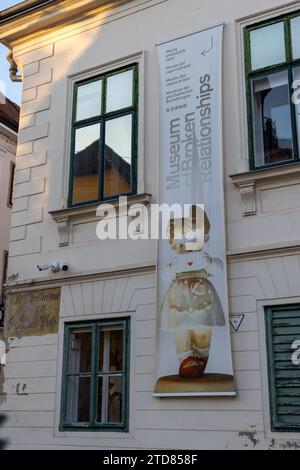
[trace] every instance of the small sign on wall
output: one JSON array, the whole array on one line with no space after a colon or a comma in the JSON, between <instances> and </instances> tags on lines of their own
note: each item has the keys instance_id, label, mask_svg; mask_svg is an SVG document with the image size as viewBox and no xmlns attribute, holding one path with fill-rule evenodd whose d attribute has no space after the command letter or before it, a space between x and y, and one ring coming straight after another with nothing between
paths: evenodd
<instances>
[{"instance_id":1,"label":"small sign on wall","mask_svg":"<svg viewBox=\"0 0 300 470\"><path fill-rule=\"evenodd\" d=\"M5 319L4 331L5 337L17 337L41 335L56 333L58 332L58 328L61 288L55 288L53 289L39 290L27 292L10 294L7 299L7 307Z\"/></svg>"},{"instance_id":2,"label":"small sign on wall","mask_svg":"<svg viewBox=\"0 0 300 470\"><path fill-rule=\"evenodd\" d=\"M236 333L238 331L240 327L245 315L243 314L239 314L237 315L230 315L229 319L230 323L230 324Z\"/></svg>"}]
</instances>

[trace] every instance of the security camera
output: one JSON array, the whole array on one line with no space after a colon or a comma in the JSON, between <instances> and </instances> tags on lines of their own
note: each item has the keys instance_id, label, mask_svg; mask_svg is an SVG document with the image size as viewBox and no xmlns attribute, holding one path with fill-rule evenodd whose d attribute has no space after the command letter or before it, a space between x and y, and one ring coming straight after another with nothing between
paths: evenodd
<instances>
[{"instance_id":1,"label":"security camera","mask_svg":"<svg viewBox=\"0 0 300 470\"><path fill-rule=\"evenodd\" d=\"M40 271L44 271L50 269L51 265L49 264L46 264L42 265L37 265L38 270Z\"/></svg>"},{"instance_id":2,"label":"security camera","mask_svg":"<svg viewBox=\"0 0 300 470\"><path fill-rule=\"evenodd\" d=\"M69 265L66 263L62 263L60 264L60 268L62 271L66 271L65 272L69 270Z\"/></svg>"},{"instance_id":3,"label":"security camera","mask_svg":"<svg viewBox=\"0 0 300 470\"><path fill-rule=\"evenodd\" d=\"M38 270L41 271L50 270L55 273L59 272L60 271L64 271L64 272L68 271L69 267L70 266L66 263L58 262L54 262L51 264L37 265Z\"/></svg>"}]
</instances>

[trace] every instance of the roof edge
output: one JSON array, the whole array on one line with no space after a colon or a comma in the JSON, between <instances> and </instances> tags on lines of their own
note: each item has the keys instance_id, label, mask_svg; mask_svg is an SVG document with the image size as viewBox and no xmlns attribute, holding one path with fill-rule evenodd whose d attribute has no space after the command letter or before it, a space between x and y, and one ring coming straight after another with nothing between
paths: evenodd
<instances>
[{"instance_id":1,"label":"roof edge","mask_svg":"<svg viewBox=\"0 0 300 470\"><path fill-rule=\"evenodd\" d=\"M72 23L77 20L85 19L88 12L90 18L91 14L95 16L101 11L115 8L120 5L125 4L133 0L27 0L7 10L0 12L0 42L12 50L17 45L26 42L28 38L40 37L48 33L51 29Z\"/></svg>"},{"instance_id":2,"label":"roof edge","mask_svg":"<svg viewBox=\"0 0 300 470\"><path fill-rule=\"evenodd\" d=\"M35 11L45 6L53 3L58 0L27 0L4 10L0 11L0 24L25 15L30 12Z\"/></svg>"}]
</instances>

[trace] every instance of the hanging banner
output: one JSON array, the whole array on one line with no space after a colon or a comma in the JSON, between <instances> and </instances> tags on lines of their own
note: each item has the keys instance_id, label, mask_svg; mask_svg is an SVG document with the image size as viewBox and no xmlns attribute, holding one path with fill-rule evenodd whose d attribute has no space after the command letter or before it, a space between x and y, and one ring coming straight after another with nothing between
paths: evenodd
<instances>
[{"instance_id":1,"label":"hanging banner","mask_svg":"<svg viewBox=\"0 0 300 470\"><path fill-rule=\"evenodd\" d=\"M157 46L159 70L160 108L159 203L164 204L190 205L191 211L188 219L175 208L165 229L166 237L158 241L158 311L159 319L158 342L158 375L153 396L190 396L235 395L230 342L227 285L224 204L222 140L222 46L223 24L212 28L161 44ZM189 231L195 234L196 218L204 235L192 243ZM179 222L184 227L180 238L173 235Z\"/></svg>"}]
</instances>

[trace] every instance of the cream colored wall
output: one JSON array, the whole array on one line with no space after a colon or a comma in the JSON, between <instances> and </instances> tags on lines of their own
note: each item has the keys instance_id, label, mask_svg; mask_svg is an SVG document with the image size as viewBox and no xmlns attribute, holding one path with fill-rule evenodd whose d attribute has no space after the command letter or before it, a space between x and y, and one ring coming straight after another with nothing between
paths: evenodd
<instances>
[{"instance_id":1,"label":"cream colored wall","mask_svg":"<svg viewBox=\"0 0 300 470\"><path fill-rule=\"evenodd\" d=\"M38 263L60 259L69 262L75 275L81 272L104 270L139 263L150 264L155 262L155 242L109 242L115 257L102 247L103 243L96 240L94 226L90 225L89 234L86 240L83 226L71 220L70 234L71 244L65 248L59 248L57 225L48 214L49 210L61 209L66 206L68 175L70 98L72 78L81 74L113 67L132 56L139 57L144 51L145 61L145 76L141 86L146 88L141 98L141 113L139 160L144 166L139 185L156 199L156 180L158 155L157 84L155 43L225 21L224 54L224 157L228 249L237 251L285 242L293 244L299 240L300 218L294 216L300 209L295 200L295 194L299 189L299 182L289 180L282 190L280 181L263 181L257 190L257 215L252 217L241 217L241 195L228 176L247 169L248 163L242 72L240 20L253 15L252 21L263 18L259 13L282 6L281 1L267 0L260 2L218 2L218 7L213 9L210 1L199 2L190 0L183 10L180 0L150 1L136 0L121 8L79 25L68 26L48 35L15 46L15 57L24 70L24 86L17 165L18 183L15 188L15 199L12 226L17 229L18 239L13 241L10 248L12 257L9 269L11 274L19 272L19 281L45 278L45 273L38 273L36 267ZM277 12L287 11L298 6L295 2L286 2ZM151 24L159 24L159 28L150 28Z\"/></svg>"},{"instance_id":2,"label":"cream colored wall","mask_svg":"<svg viewBox=\"0 0 300 470\"><path fill-rule=\"evenodd\" d=\"M135 0L125 7L79 24L74 24L15 46L15 57L24 70L24 87L17 164L17 183L14 190L13 227L18 229L19 239L11 242L10 274L19 273L18 281L43 280L50 285L60 285L60 275L38 274L36 267L37 263L57 260L68 261L72 268L67 277L76 276L77 280L64 281L59 334L32 338L12 339L9 344L8 362L5 373L3 410L10 411L10 420L5 430L13 448L93 447L216 448L261 448L295 446L300 445L299 436L287 434L276 436L270 434L265 343L262 318L264 305L299 302L300 207L296 196L299 192L298 173L283 176L277 175L260 180L252 193L257 208L256 215L243 217L241 193L229 176L248 169L240 28L242 24L300 7L300 3L271 0L244 2L237 0L189 0L183 4L182 0L149 1ZM236 398L158 400L152 397L156 361L155 346L156 331L155 276L153 271L138 275L120 274L121 269L139 266L145 268L156 263L155 243L122 241L99 242L94 236L93 219L84 217L71 223L69 246L59 248L58 224L48 215L48 210L61 209L66 202L70 100L71 81L76 75L116 64L132 55L138 56L144 64L144 92L141 96L140 158L144 165L144 190L152 194L154 203L157 195L158 131L158 106L155 44L218 23L225 20L224 51L224 158L230 310L231 314L245 313L245 318L238 333L232 332L233 359L238 393ZM57 431L59 409L63 321L99 317L108 315L130 314L132 318L131 395L130 430L128 435L61 433ZM16 396L16 383L27 384L28 395ZM116 275L100 274L114 270L119 271ZM92 277L85 281L84 276L89 273Z\"/></svg>"},{"instance_id":3,"label":"cream colored wall","mask_svg":"<svg viewBox=\"0 0 300 470\"><path fill-rule=\"evenodd\" d=\"M185 398L157 399L152 397L156 367L156 273L150 269L133 274L127 272L96 277L87 281L75 281L62 287L59 334L9 339L8 346L8 365L5 369L1 410L9 415L2 436L10 440L8 449L73 449L77 448L128 449L144 448L227 449L256 449L297 448L300 444L299 433L271 433L268 406L268 393L263 312L263 307L271 304L300 302L299 290L294 277L299 274L299 267L290 271L287 282L282 283L286 266L298 263L299 255L265 256L254 259L231 260L229 264L229 276L230 313L235 314L244 313L245 317L238 332L231 331L234 371L237 393L235 398ZM131 316L130 351L130 410L129 433L58 432L60 411L63 340L64 322L118 317Z\"/></svg>"},{"instance_id":4,"label":"cream colored wall","mask_svg":"<svg viewBox=\"0 0 300 470\"><path fill-rule=\"evenodd\" d=\"M1 298L2 285L1 285L3 269L4 269L3 263L4 259L4 252L8 250L9 246L10 234L11 210L8 203L11 169L11 163L15 162L16 146L17 137L15 132L12 131L0 123L0 219L1 223L0 234L0 296Z\"/></svg>"}]
</instances>

